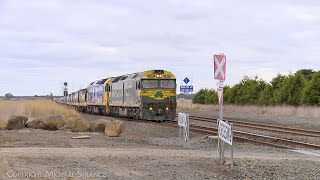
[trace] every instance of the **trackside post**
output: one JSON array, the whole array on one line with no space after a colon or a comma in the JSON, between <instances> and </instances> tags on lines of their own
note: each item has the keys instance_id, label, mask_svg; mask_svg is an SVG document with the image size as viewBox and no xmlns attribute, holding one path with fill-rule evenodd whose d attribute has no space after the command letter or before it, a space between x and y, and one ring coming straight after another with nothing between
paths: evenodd
<instances>
[{"instance_id":1,"label":"trackside post","mask_svg":"<svg viewBox=\"0 0 320 180\"><path fill-rule=\"evenodd\" d=\"M180 139L181 137L184 141L188 141L190 139L189 132L189 125L190 127L189 120L189 114L185 113L178 113L178 125L180 126L179 131L180 131L179 135L180 133Z\"/></svg>"},{"instance_id":2,"label":"trackside post","mask_svg":"<svg viewBox=\"0 0 320 180\"><path fill-rule=\"evenodd\" d=\"M233 143L231 146L231 170L235 169L234 168L234 163L233 152L234 154ZM230 123L231 127L231 133L232 143L233 141L233 123Z\"/></svg>"},{"instance_id":3,"label":"trackside post","mask_svg":"<svg viewBox=\"0 0 320 180\"><path fill-rule=\"evenodd\" d=\"M224 159L225 143L231 145L231 169L233 169L233 125L223 121L223 99L224 83L226 76L226 56L223 54L215 54L213 55L214 67L214 78L219 81L217 83L218 88L217 89L219 108L219 118L217 124L218 122L218 146L219 156L221 164L225 163L224 162Z\"/></svg>"}]
</instances>

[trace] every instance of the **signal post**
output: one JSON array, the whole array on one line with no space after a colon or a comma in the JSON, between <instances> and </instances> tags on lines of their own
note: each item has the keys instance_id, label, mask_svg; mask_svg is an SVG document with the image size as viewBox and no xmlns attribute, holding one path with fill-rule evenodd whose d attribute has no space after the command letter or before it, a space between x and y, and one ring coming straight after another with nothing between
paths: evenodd
<instances>
[{"instance_id":1,"label":"signal post","mask_svg":"<svg viewBox=\"0 0 320 180\"><path fill-rule=\"evenodd\" d=\"M219 157L222 165L224 162L224 157L225 143L231 145L231 168L232 170L234 166L233 163L233 125L228 123L223 120L223 93L224 83L226 76L226 56L223 54L214 54L213 58L214 64L214 78L219 81L217 83L218 88L217 89L219 108L219 112L220 116L217 122L218 128L218 145Z\"/></svg>"}]
</instances>

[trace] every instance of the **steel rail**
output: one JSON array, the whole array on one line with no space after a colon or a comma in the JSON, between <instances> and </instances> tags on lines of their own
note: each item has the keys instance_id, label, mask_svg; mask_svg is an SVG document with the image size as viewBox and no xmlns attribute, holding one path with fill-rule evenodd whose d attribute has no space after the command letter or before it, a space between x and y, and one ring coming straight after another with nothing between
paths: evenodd
<instances>
[{"instance_id":1,"label":"steel rail","mask_svg":"<svg viewBox=\"0 0 320 180\"><path fill-rule=\"evenodd\" d=\"M236 120L225 119L226 121L231 122L237 127L253 128L261 130L271 131L275 132L292 134L306 136L316 137L320 137L320 131L311 130L294 128L280 126L265 124L255 123L238 121ZM207 122L212 122L216 123L217 119L218 118L204 117L200 116L196 116L190 115L190 120L193 120Z\"/></svg>"},{"instance_id":2,"label":"steel rail","mask_svg":"<svg viewBox=\"0 0 320 180\"><path fill-rule=\"evenodd\" d=\"M247 132L242 131L234 130L234 138L246 141L269 145L269 146L273 146L283 148L294 148L289 146L283 145L284 144L289 144L312 148L315 149L320 149L320 145L309 143L293 140L282 138L271 136L263 135ZM215 127L204 126L196 124L190 124L190 130L191 130L204 133L209 133L214 135L218 135L217 134L218 129ZM177 121L169 121L170 124L177 124ZM257 140L257 138L261 139L263 140ZM281 143L283 144L278 144Z\"/></svg>"}]
</instances>

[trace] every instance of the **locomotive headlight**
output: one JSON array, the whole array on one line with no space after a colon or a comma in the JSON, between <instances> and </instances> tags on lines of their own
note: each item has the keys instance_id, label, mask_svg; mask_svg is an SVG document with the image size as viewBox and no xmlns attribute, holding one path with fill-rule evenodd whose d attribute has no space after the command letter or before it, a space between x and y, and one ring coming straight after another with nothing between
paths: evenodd
<instances>
[{"instance_id":1,"label":"locomotive headlight","mask_svg":"<svg viewBox=\"0 0 320 180\"><path fill-rule=\"evenodd\" d=\"M149 108L151 112L153 109L152 107Z\"/></svg>"},{"instance_id":2,"label":"locomotive headlight","mask_svg":"<svg viewBox=\"0 0 320 180\"><path fill-rule=\"evenodd\" d=\"M167 111L170 109L167 107L166 110Z\"/></svg>"}]
</instances>

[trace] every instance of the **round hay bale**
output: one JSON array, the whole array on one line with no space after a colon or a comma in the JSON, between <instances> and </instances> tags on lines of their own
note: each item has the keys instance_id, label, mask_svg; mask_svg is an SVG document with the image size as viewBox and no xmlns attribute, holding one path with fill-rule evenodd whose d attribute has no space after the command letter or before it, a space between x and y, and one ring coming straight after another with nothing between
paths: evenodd
<instances>
[{"instance_id":1,"label":"round hay bale","mask_svg":"<svg viewBox=\"0 0 320 180\"><path fill-rule=\"evenodd\" d=\"M110 121L108 120L102 119L100 120L94 121L90 121L90 131L93 132L105 132L106 125L109 125L110 123Z\"/></svg>"},{"instance_id":2,"label":"round hay bale","mask_svg":"<svg viewBox=\"0 0 320 180\"><path fill-rule=\"evenodd\" d=\"M25 127L26 122L28 121L28 117L22 116L11 116L13 117L9 118L7 122L8 122L7 125L6 129L9 130L13 130L24 129Z\"/></svg>"},{"instance_id":3,"label":"round hay bale","mask_svg":"<svg viewBox=\"0 0 320 180\"><path fill-rule=\"evenodd\" d=\"M66 121L66 123L64 127L66 129L72 129L75 125L77 120L79 120L79 118L75 118L71 117L72 118L68 118Z\"/></svg>"},{"instance_id":4,"label":"round hay bale","mask_svg":"<svg viewBox=\"0 0 320 180\"><path fill-rule=\"evenodd\" d=\"M28 128L37 129L42 129L41 124L42 122L43 124L43 120L39 118L38 119L36 118L28 118L28 120L26 124L27 129Z\"/></svg>"},{"instance_id":5,"label":"round hay bale","mask_svg":"<svg viewBox=\"0 0 320 180\"><path fill-rule=\"evenodd\" d=\"M51 127L55 126L59 129L64 126L66 125L66 121L63 119L65 119L64 116L60 115L49 115L46 119L46 124L53 126Z\"/></svg>"},{"instance_id":6,"label":"round hay bale","mask_svg":"<svg viewBox=\"0 0 320 180\"><path fill-rule=\"evenodd\" d=\"M90 130L90 123L87 121L83 119L79 119L75 121L74 122L72 125L71 130L74 132L85 132Z\"/></svg>"},{"instance_id":7,"label":"round hay bale","mask_svg":"<svg viewBox=\"0 0 320 180\"><path fill-rule=\"evenodd\" d=\"M110 124L106 126L105 131L106 135L110 137L117 137L121 135L124 129L124 123L121 121L117 120L113 122L110 122Z\"/></svg>"},{"instance_id":8,"label":"round hay bale","mask_svg":"<svg viewBox=\"0 0 320 180\"><path fill-rule=\"evenodd\" d=\"M7 125L7 120L3 118L0 117L0 130L6 129Z\"/></svg>"}]
</instances>

